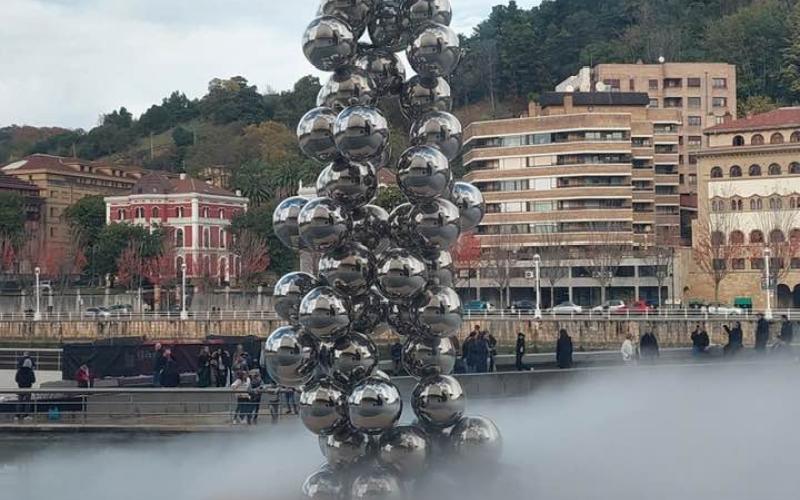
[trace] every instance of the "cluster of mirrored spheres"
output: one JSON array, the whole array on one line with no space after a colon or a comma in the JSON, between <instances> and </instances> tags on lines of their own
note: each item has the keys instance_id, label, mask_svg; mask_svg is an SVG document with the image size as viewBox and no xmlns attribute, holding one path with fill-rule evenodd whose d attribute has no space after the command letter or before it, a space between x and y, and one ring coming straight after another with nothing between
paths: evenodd
<instances>
[{"instance_id":1,"label":"cluster of mirrored spheres","mask_svg":"<svg viewBox=\"0 0 800 500\"><path fill-rule=\"evenodd\" d=\"M289 324L272 332L265 345L267 371L278 384L301 389L300 416L305 426L316 435L327 463L304 482L303 494L312 499L403 499L436 460L479 461L483 465L498 459L502 444L497 427L487 418L464 416L466 397L458 381L451 376L458 354L452 338L462 327L461 302L453 288L454 268L450 251L462 233L476 228L486 211L480 191L469 183L454 182L449 163L460 153L463 127L451 113L450 77L461 57L458 37L449 26L452 15L449 0L321 0L318 13L303 35L303 53L317 69L333 72L318 94L317 105L301 119L296 133L303 153L326 165L317 178L317 198L291 197L279 203L272 217L275 234L289 249L317 254L318 275L295 271L282 277L274 288L275 310ZM399 425L404 401L390 377L378 369L379 353L374 338L393 333L405 338L401 364L418 382L410 398L415 420L411 425ZM378 105L398 98L403 113L411 122L409 148L392 164L387 120ZM372 203L378 191L377 170L391 169L408 201L389 213ZM403 50L416 75L406 80L404 65L396 54ZM361 41L367 31L370 44Z\"/></svg>"}]
</instances>

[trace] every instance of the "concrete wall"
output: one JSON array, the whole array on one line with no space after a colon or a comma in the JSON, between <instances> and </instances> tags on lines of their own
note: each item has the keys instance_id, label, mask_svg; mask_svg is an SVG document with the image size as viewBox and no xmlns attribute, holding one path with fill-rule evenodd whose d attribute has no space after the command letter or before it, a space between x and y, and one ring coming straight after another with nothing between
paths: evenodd
<instances>
[{"instance_id":1,"label":"concrete wall","mask_svg":"<svg viewBox=\"0 0 800 500\"><path fill-rule=\"evenodd\" d=\"M56 322L0 321L0 344L31 345L57 345L63 343L125 337L138 337L153 340L201 340L210 335L242 336L253 335L265 338L281 323L276 320L155 320L67 321ZM460 336L461 341L476 324L492 333L500 342L503 351L509 351L515 345L517 332L525 333L529 351L553 351L560 328L566 329L572 337L576 350L609 349L618 349L628 332L635 337L652 328L663 347L678 347L691 345L690 334L697 322L693 320L672 321L582 320L547 320L539 321L498 319L478 320L465 320ZM716 319L703 322L714 343L724 344L727 338L721 325L733 323L726 320ZM752 344L754 322L743 321L745 344ZM380 337L379 342L389 341L389 337ZM773 329L776 334L780 326L774 323Z\"/></svg>"}]
</instances>

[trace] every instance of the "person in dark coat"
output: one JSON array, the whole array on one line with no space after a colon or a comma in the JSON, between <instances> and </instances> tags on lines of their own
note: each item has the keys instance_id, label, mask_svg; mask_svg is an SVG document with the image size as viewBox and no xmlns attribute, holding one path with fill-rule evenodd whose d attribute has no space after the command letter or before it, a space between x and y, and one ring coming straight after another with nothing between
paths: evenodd
<instances>
[{"instance_id":1,"label":"person in dark coat","mask_svg":"<svg viewBox=\"0 0 800 500\"><path fill-rule=\"evenodd\" d=\"M35 371L37 368L36 362L34 358L32 357L28 351L23 351L23 353L21 357L17 359L16 369L18 369L22 367L24 363L25 360L30 360L32 364L32 369Z\"/></svg>"},{"instance_id":2,"label":"person in dark coat","mask_svg":"<svg viewBox=\"0 0 800 500\"><path fill-rule=\"evenodd\" d=\"M486 337L489 349L489 362L488 371L492 372L496 371L495 361L497 354L497 341L495 337L490 333L484 331Z\"/></svg>"},{"instance_id":3,"label":"person in dark coat","mask_svg":"<svg viewBox=\"0 0 800 500\"><path fill-rule=\"evenodd\" d=\"M15 381L19 389L31 389L36 382L35 373L33 367L33 361L27 358L16 371ZM28 419L31 412L31 401L32 397L30 393L18 395L17 415L17 419Z\"/></svg>"},{"instance_id":4,"label":"person in dark coat","mask_svg":"<svg viewBox=\"0 0 800 500\"><path fill-rule=\"evenodd\" d=\"M643 361L648 362L654 362L660 355L660 350L657 338L652 331L648 331L640 338L640 356Z\"/></svg>"},{"instance_id":5,"label":"person in dark coat","mask_svg":"<svg viewBox=\"0 0 800 500\"><path fill-rule=\"evenodd\" d=\"M161 371L160 382L160 386L168 388L174 388L180 386L180 375L178 371L177 363L172 355L171 351L168 348L164 353L165 362Z\"/></svg>"},{"instance_id":6,"label":"person in dark coat","mask_svg":"<svg viewBox=\"0 0 800 500\"><path fill-rule=\"evenodd\" d=\"M479 327L476 327L476 330L471 331L468 337L464 342L462 346L462 358L466 366L466 373L473 373L477 370L473 364L474 357L472 353L473 345L477 339L478 331Z\"/></svg>"},{"instance_id":7,"label":"person in dark coat","mask_svg":"<svg viewBox=\"0 0 800 500\"><path fill-rule=\"evenodd\" d=\"M248 425L257 425L263 391L265 391L266 387L262 380L259 370L253 369L250 373L250 385L248 389L248 394L250 398L246 415L246 420Z\"/></svg>"},{"instance_id":8,"label":"person in dark coat","mask_svg":"<svg viewBox=\"0 0 800 500\"><path fill-rule=\"evenodd\" d=\"M559 333L556 349L556 359L558 367L562 369L566 369L571 368L573 361L573 345L572 340L565 329L561 329Z\"/></svg>"},{"instance_id":9,"label":"person in dark coat","mask_svg":"<svg viewBox=\"0 0 800 500\"><path fill-rule=\"evenodd\" d=\"M391 357L393 364L393 371L394 375L400 375L401 371L402 352L403 348L402 344L396 341L391 347L390 351Z\"/></svg>"},{"instance_id":10,"label":"person in dark coat","mask_svg":"<svg viewBox=\"0 0 800 500\"><path fill-rule=\"evenodd\" d=\"M203 346L198 357L198 369L197 373L198 383L198 387L206 388L211 386L211 356L209 346Z\"/></svg>"},{"instance_id":11,"label":"person in dark coat","mask_svg":"<svg viewBox=\"0 0 800 500\"><path fill-rule=\"evenodd\" d=\"M519 331L517 338L515 350L515 365L517 371L525 371L530 369L522 362L526 352L525 335Z\"/></svg>"},{"instance_id":12,"label":"person in dark coat","mask_svg":"<svg viewBox=\"0 0 800 500\"><path fill-rule=\"evenodd\" d=\"M791 345L793 340L793 324L786 315L782 315L782 320L779 338L781 341L788 345Z\"/></svg>"},{"instance_id":13,"label":"person in dark coat","mask_svg":"<svg viewBox=\"0 0 800 500\"><path fill-rule=\"evenodd\" d=\"M706 350L710 344L710 340L708 335L706 331L702 328L700 324L697 324L695 329L691 336L692 343L693 345L692 352L694 356L700 356L706 354Z\"/></svg>"},{"instance_id":14,"label":"person in dark coat","mask_svg":"<svg viewBox=\"0 0 800 500\"><path fill-rule=\"evenodd\" d=\"M723 355L727 357L734 356L743 346L743 335L740 322L736 321L733 328L731 328L727 325L722 326L728 335L728 342L723 349Z\"/></svg>"},{"instance_id":15,"label":"person in dark coat","mask_svg":"<svg viewBox=\"0 0 800 500\"><path fill-rule=\"evenodd\" d=\"M153 376L152 385L157 388L160 384L161 372L163 369L165 361L164 354L164 349L161 343L156 343L154 347L153 360Z\"/></svg>"},{"instance_id":16,"label":"person in dark coat","mask_svg":"<svg viewBox=\"0 0 800 500\"><path fill-rule=\"evenodd\" d=\"M764 353L766 350L770 335L769 328L769 323L762 314L758 314L758 318L756 326L755 339L755 350L759 352Z\"/></svg>"},{"instance_id":17,"label":"person in dark coat","mask_svg":"<svg viewBox=\"0 0 800 500\"><path fill-rule=\"evenodd\" d=\"M474 366L477 373L484 373L488 372L488 367L490 352L489 343L484 332L481 332L473 342L470 350L472 361L472 365Z\"/></svg>"}]
</instances>

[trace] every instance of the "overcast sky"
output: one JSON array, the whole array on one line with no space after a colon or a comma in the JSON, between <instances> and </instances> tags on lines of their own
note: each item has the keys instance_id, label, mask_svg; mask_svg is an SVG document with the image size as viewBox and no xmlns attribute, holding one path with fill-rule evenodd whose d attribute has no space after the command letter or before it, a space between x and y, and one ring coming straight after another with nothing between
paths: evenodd
<instances>
[{"instance_id":1,"label":"overcast sky","mask_svg":"<svg viewBox=\"0 0 800 500\"><path fill-rule=\"evenodd\" d=\"M210 78L243 75L260 88L287 89L301 76L314 71L302 55L299 42L304 27L313 18L318 0L0 0L0 126L18 124L91 128L97 124L100 115L124 105L136 115L174 90L181 90L191 97L202 97ZM474 25L490 12L491 6L508 0L452 0L455 17L453 25L459 32L469 33ZM517 0L518 5L526 7L538 4L540 0Z\"/></svg>"}]
</instances>

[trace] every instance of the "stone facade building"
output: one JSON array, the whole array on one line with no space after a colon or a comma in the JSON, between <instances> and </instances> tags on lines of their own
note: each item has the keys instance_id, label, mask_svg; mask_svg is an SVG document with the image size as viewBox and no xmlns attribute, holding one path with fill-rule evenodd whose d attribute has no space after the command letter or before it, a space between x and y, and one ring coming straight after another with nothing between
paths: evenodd
<instances>
[{"instance_id":1,"label":"stone facade building","mask_svg":"<svg viewBox=\"0 0 800 500\"><path fill-rule=\"evenodd\" d=\"M768 257L772 284L774 288L772 307L800 307L800 108L782 108L774 111L724 123L705 130L706 147L699 155L698 171L700 176L699 211L694 240L695 266L688 295L707 300L715 298L713 272L720 282L719 299L723 303L750 302L757 308L766 307L766 270Z\"/></svg>"}]
</instances>

